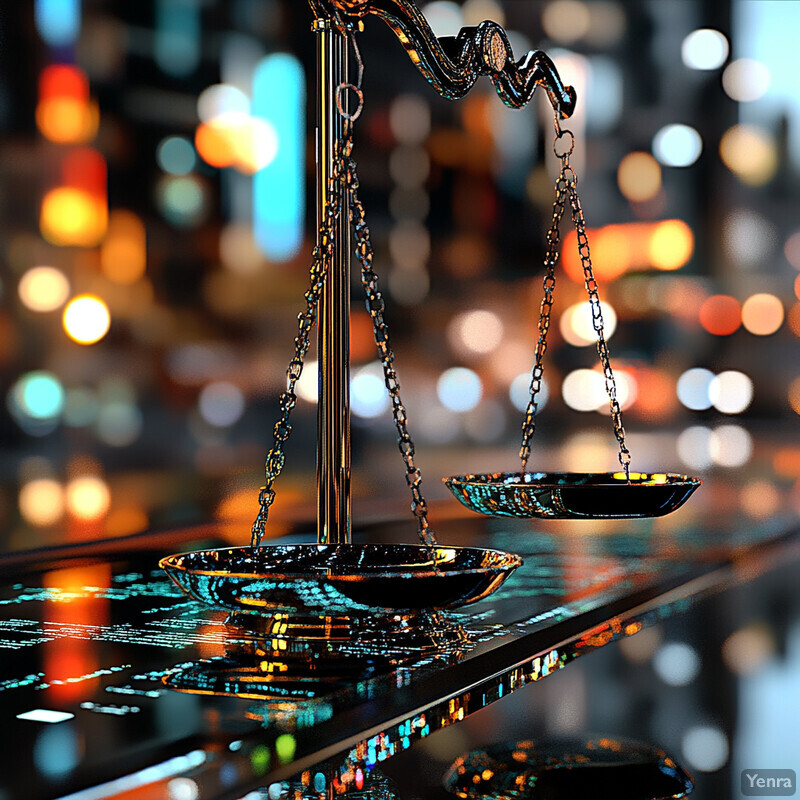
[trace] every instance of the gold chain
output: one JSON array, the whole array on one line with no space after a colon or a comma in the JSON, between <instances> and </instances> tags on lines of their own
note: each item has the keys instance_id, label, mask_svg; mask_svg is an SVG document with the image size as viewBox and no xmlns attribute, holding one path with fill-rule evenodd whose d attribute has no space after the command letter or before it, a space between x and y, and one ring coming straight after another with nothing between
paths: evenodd
<instances>
[{"instance_id":1,"label":"gold chain","mask_svg":"<svg viewBox=\"0 0 800 800\"><path fill-rule=\"evenodd\" d=\"M427 504L422 492L422 478L420 470L415 462L415 445L408 429L407 411L400 395L400 386L394 366L395 356L391 346L388 326L384 317L385 304L379 286L379 278L373 267L374 254L363 205L358 196L359 182L356 163L352 158L347 161L347 180L350 215L356 238L356 256L361 265L361 277L366 296L367 308L372 320L374 336L383 369L384 381L391 400L393 417L398 434L398 445L406 467L406 480L412 495L411 509L417 519L420 542L429 547L436 547L436 537L427 520Z\"/></svg>"},{"instance_id":2,"label":"gold chain","mask_svg":"<svg viewBox=\"0 0 800 800\"><path fill-rule=\"evenodd\" d=\"M555 125L554 152L561 162L559 175L556 182L552 221L547 236L547 252L545 258L544 294L540 308L539 333L530 388L530 397L522 427L522 442L520 450L521 472L526 472L530 451L530 441L535 429L535 417L538 407L538 399L543 373L543 359L546 351L555 284L555 265L559 256L559 226L564 213L567 199L570 205L572 221L576 230L579 255L591 310L593 328L597 336L597 349L600 359L610 406L615 436L619 446L618 459L629 481L631 456L626 444L625 434L614 375L604 331L604 324L597 282L594 275L585 220L577 189L577 177L569 161L575 142L573 132L562 128L556 116ZM569 146L559 151L559 144L565 136L569 136Z\"/></svg>"}]
</instances>

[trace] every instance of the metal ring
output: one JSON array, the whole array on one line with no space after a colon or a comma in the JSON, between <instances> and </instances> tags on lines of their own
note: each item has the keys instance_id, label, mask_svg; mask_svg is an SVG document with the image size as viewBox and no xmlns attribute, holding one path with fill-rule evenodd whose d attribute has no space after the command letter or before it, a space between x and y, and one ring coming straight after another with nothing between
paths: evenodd
<instances>
[{"instance_id":1,"label":"metal ring","mask_svg":"<svg viewBox=\"0 0 800 800\"><path fill-rule=\"evenodd\" d=\"M364 104L364 97L361 88L351 83L342 83L337 87L336 94L336 103L340 115L351 122L357 120L362 112ZM357 109L351 113L344 110L342 101L343 91L351 88L355 93L359 101Z\"/></svg>"},{"instance_id":2,"label":"metal ring","mask_svg":"<svg viewBox=\"0 0 800 800\"><path fill-rule=\"evenodd\" d=\"M573 132L568 129L560 129L554 138L553 145L553 151L557 158L561 159L567 157L572 154L575 144L575 138ZM570 138L569 148L563 152L559 152L557 147L558 143L563 137L568 135Z\"/></svg>"}]
</instances>

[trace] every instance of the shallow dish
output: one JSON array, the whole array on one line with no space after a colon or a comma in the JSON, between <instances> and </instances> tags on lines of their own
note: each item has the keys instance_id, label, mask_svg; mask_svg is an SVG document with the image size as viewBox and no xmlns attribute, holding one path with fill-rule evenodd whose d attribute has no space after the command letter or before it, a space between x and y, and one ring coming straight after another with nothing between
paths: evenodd
<instances>
[{"instance_id":1,"label":"shallow dish","mask_svg":"<svg viewBox=\"0 0 800 800\"><path fill-rule=\"evenodd\" d=\"M497 744L482 750L473 751L458 758L445 776L444 785L447 790L464 800L547 800L551 798L590 798L594 800L662 798L684 798L693 790L693 778L672 758L658 747L630 740L601 736L588 736L584 738L557 738L536 742L530 740Z\"/></svg>"},{"instance_id":2,"label":"shallow dish","mask_svg":"<svg viewBox=\"0 0 800 800\"><path fill-rule=\"evenodd\" d=\"M631 473L628 481L624 473L522 473L516 472L454 476L443 480L460 502L471 510L491 516L562 519L599 519L656 517L672 512L681 506L703 481L699 478L669 473Z\"/></svg>"},{"instance_id":3,"label":"shallow dish","mask_svg":"<svg viewBox=\"0 0 800 800\"><path fill-rule=\"evenodd\" d=\"M158 563L184 592L206 604L224 608L264 613L283 611L328 617L334 615L352 616L381 615L460 607L477 601L493 593L522 562L519 556L495 550L470 547L438 547L433 549L419 545L344 544L330 545L302 544L205 550L166 557Z\"/></svg>"}]
</instances>

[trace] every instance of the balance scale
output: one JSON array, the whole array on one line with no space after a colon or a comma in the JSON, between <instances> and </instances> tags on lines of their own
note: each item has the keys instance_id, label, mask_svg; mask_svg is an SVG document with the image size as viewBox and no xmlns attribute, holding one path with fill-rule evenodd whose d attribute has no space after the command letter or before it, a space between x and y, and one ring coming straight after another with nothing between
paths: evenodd
<instances>
[{"instance_id":1,"label":"balance scale","mask_svg":"<svg viewBox=\"0 0 800 800\"><path fill-rule=\"evenodd\" d=\"M569 158L575 145L573 134L560 126L575 111L576 91L563 84L553 63L543 51L531 51L516 62L504 28L491 20L463 30L455 37L437 38L412 0L310 0L317 47L317 237L292 360L265 469L266 481L259 494L260 510L251 530L251 545L171 555L159 563L178 587L202 603L235 612L237 630L250 618L254 630L264 632L263 641L284 643L275 657L294 653L301 661L306 651L333 653L337 647L363 647L365 652L440 651L464 646L464 632L449 625L443 611L473 603L493 593L522 562L518 555L477 547L449 547L438 543L428 520L416 453L400 391L378 278L373 269L372 249L353 156L353 134L364 100L361 88L363 65L356 41L366 16L377 16L391 28L422 75L439 94L454 101L464 97L481 75L489 78L506 106L521 108L531 101L537 86L546 92L554 112L554 151L560 164L545 264L544 289L528 406L523 422L519 472L453 476L444 480L453 493L469 509L486 515L560 519L605 519L658 516L678 509L701 483L701 479L672 473L646 474L632 472L608 350L603 333L603 319L576 182ZM528 472L552 304L560 241L559 225L567 207L578 234L579 249L619 451L620 471L606 474ZM392 408L418 532L418 544L352 544L349 389L349 324L351 256L356 255ZM283 446L291 432L290 415L296 403L295 391L315 321L318 326L319 387L317 453L317 542L287 545L262 545L276 479L284 466ZM355 57L356 69L348 71L350 49Z\"/></svg>"}]
</instances>

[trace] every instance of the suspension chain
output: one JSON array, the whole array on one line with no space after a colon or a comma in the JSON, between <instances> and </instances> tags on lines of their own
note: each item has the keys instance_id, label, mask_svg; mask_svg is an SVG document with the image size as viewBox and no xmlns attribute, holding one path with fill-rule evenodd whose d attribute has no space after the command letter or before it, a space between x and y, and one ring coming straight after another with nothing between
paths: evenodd
<instances>
[{"instance_id":1,"label":"suspension chain","mask_svg":"<svg viewBox=\"0 0 800 800\"><path fill-rule=\"evenodd\" d=\"M545 276L543 280L543 294L538 325L538 338L529 391L530 395L522 427L522 441L520 449L521 473L526 473L531 449L530 443L535 430L537 413L544 368L544 358L547 347L547 337L550 325L556 280L555 269L560 254L560 223L565 210L568 191L566 179L566 162L562 158L560 171L555 187L555 196L551 224L547 234L547 249L545 259Z\"/></svg>"},{"instance_id":2,"label":"suspension chain","mask_svg":"<svg viewBox=\"0 0 800 800\"><path fill-rule=\"evenodd\" d=\"M351 127L346 125L342 141L337 143L334 155L332 172L328 183L324 217L319 229L318 244L313 248L310 270L310 288L304 293L305 309L298 314L298 332L294 341L295 351L286 372L287 380L286 390L279 397L280 417L273 429L273 444L266 457L265 466L265 485L261 487L259 494L259 510L251 530L251 548L259 547L264 535L270 508L275 498L274 483L284 467L285 459L283 448L291 433L292 427L289 421L297 400L295 388L303 369L305 356L310 346L310 332L316 320L318 305L334 252L335 224L340 215L344 190L342 180L352 149Z\"/></svg>"},{"instance_id":3,"label":"suspension chain","mask_svg":"<svg viewBox=\"0 0 800 800\"><path fill-rule=\"evenodd\" d=\"M630 479L631 454L627 448L616 384L604 331L604 323L597 282L594 275L584 215L577 189L577 177L569 161L575 143L574 134L567 129L561 129L559 119L555 117L554 153L562 163L555 188L556 194L551 225L547 235L547 250L545 262L544 294L540 308L539 333L530 389L530 399L523 424L523 434L520 454L522 474L526 471L530 452L530 440L535 430L535 417L538 406L537 396L540 390L543 371L543 358L546 351L555 284L554 268L558 259L559 227L568 198L573 222L577 235L578 250L591 310L593 328L597 337L597 349L600 359L611 412L615 436L619 446L618 460L625 473L626 480ZM569 136L568 147L561 140Z\"/></svg>"},{"instance_id":4,"label":"suspension chain","mask_svg":"<svg viewBox=\"0 0 800 800\"><path fill-rule=\"evenodd\" d=\"M385 384L391 400L393 416L398 435L398 445L406 467L406 480L412 496L411 508L418 522L418 534L422 544L432 548L436 546L436 539L427 519L427 504L422 492L422 475L415 461L415 446L407 425L408 420L406 408L400 396L400 386L394 366L395 356L391 346L388 327L384 317L385 304L379 286L379 279L373 267L374 253L363 205L358 196L359 182L356 163L351 157L347 162L346 178L351 220L356 238L356 256L361 265L362 284L365 289L367 308L372 320L374 336L382 365Z\"/></svg>"}]
</instances>

